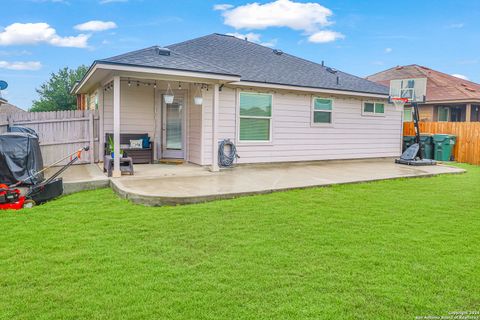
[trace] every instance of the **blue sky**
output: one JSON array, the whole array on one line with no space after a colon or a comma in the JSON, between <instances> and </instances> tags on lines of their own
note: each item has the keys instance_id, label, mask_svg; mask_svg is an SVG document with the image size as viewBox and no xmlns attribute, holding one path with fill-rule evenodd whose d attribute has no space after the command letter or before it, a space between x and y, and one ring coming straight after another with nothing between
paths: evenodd
<instances>
[{"instance_id":1,"label":"blue sky","mask_svg":"<svg viewBox=\"0 0 480 320\"><path fill-rule=\"evenodd\" d=\"M167 45L215 32L249 35L249 39L319 63L324 60L327 65L358 76L365 76L394 66L416 63L451 74L457 74L480 83L480 25L477 20L480 15L480 0L449 1L420 0L388 1L332 0L310 1L284 0L258 1L256 5L251 1L227 1L187 0L165 1L131 0L1 0L0 5L2 12L0 23L0 80L8 81L9 87L3 94L10 102L24 108L29 108L36 97L35 88L49 78L49 74L65 66L74 68L81 64L90 65L94 60L153 45Z\"/></svg>"}]
</instances>

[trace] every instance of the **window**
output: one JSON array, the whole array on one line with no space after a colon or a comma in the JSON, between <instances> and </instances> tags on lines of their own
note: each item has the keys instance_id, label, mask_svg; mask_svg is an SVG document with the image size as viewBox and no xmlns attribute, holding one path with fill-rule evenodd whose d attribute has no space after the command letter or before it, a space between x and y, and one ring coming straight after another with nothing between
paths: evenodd
<instances>
[{"instance_id":1,"label":"window","mask_svg":"<svg viewBox=\"0 0 480 320\"><path fill-rule=\"evenodd\" d=\"M447 107L438 107L438 121L441 122L447 122L449 118L449 108Z\"/></svg>"},{"instance_id":2,"label":"window","mask_svg":"<svg viewBox=\"0 0 480 320\"><path fill-rule=\"evenodd\" d=\"M271 137L272 100L272 94L248 93L240 93L240 141L256 141L261 142L270 141Z\"/></svg>"},{"instance_id":3,"label":"window","mask_svg":"<svg viewBox=\"0 0 480 320\"><path fill-rule=\"evenodd\" d=\"M313 113L312 120L313 124L331 124L333 119L332 114L333 106L333 102L331 99L319 98L314 98L313 103Z\"/></svg>"},{"instance_id":4,"label":"window","mask_svg":"<svg viewBox=\"0 0 480 320\"><path fill-rule=\"evenodd\" d=\"M404 110L404 120L402 121L406 122L410 122L413 121L412 110L412 108L410 107L405 107Z\"/></svg>"},{"instance_id":5,"label":"window","mask_svg":"<svg viewBox=\"0 0 480 320\"><path fill-rule=\"evenodd\" d=\"M370 102L364 102L363 105L362 114L365 115L379 116L383 116L385 112L385 107L384 103Z\"/></svg>"}]
</instances>

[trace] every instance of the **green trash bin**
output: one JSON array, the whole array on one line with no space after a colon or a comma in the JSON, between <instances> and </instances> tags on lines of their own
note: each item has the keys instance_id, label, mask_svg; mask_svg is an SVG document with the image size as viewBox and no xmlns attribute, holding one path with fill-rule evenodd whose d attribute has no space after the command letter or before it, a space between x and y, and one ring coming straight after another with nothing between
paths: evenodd
<instances>
[{"instance_id":1,"label":"green trash bin","mask_svg":"<svg viewBox=\"0 0 480 320\"><path fill-rule=\"evenodd\" d=\"M456 136L445 134L436 134L433 136L434 148L434 159L441 161L451 161L452 159L453 148L456 142Z\"/></svg>"},{"instance_id":2,"label":"green trash bin","mask_svg":"<svg viewBox=\"0 0 480 320\"><path fill-rule=\"evenodd\" d=\"M434 149L433 138L432 134L421 134L420 137L420 149L421 155L423 159L433 159L434 157Z\"/></svg>"},{"instance_id":3,"label":"green trash bin","mask_svg":"<svg viewBox=\"0 0 480 320\"><path fill-rule=\"evenodd\" d=\"M406 152L404 151L413 144L415 143L415 136L403 136L403 147L402 152Z\"/></svg>"}]
</instances>

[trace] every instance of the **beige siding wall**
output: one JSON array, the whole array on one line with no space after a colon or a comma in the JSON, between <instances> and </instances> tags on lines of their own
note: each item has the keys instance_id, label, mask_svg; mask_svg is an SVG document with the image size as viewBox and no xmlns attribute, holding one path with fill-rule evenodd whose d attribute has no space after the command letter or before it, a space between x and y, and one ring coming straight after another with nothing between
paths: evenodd
<instances>
[{"instance_id":1,"label":"beige siding wall","mask_svg":"<svg viewBox=\"0 0 480 320\"><path fill-rule=\"evenodd\" d=\"M161 99L161 95L166 89L166 84L162 83L158 83L158 93L155 98L155 92L153 86L147 86L141 85L137 87L134 80L130 88L126 82L122 81L121 86L121 133L148 133L155 145L159 148L161 141L155 141L156 139L160 140L161 136L155 134L155 121L157 121L157 127L161 127L161 104L157 103L156 99ZM202 108L193 104L193 87L190 87L185 96L187 123L186 141L187 145L187 160L193 163L202 164ZM113 132L113 90L104 92L104 112L102 113L104 118L104 132L107 133ZM157 115L156 113L155 108L157 108Z\"/></svg>"},{"instance_id":2,"label":"beige siding wall","mask_svg":"<svg viewBox=\"0 0 480 320\"><path fill-rule=\"evenodd\" d=\"M153 87L149 86L138 86L132 85L130 88L126 83L122 81L121 86L121 127L120 129L122 133L148 133L153 140L155 127L155 96ZM104 123L105 133L109 133L113 132L113 89L104 93Z\"/></svg>"},{"instance_id":3,"label":"beige siding wall","mask_svg":"<svg viewBox=\"0 0 480 320\"><path fill-rule=\"evenodd\" d=\"M272 141L268 143L244 144L237 142L238 153L241 157L239 163L271 162L313 160L348 159L398 156L400 152L401 124L401 112L394 111L394 108L386 105L386 115L382 117L362 116L362 105L363 99L340 96L323 95L334 100L334 125L330 127L316 127L311 125L311 113L312 95L282 91L275 91L273 95L273 106ZM237 137L238 120L237 115L237 94L239 89L224 87L220 95L219 139L228 138L235 141ZM204 142L204 164L211 164L211 89L205 98L209 98L204 106L205 135Z\"/></svg>"}]
</instances>

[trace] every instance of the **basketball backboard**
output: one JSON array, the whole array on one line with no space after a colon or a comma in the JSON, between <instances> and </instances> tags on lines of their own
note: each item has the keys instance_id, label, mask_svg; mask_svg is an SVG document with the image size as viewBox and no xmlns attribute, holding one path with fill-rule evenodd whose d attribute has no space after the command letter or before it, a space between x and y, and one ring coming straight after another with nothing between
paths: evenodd
<instances>
[{"instance_id":1,"label":"basketball backboard","mask_svg":"<svg viewBox=\"0 0 480 320\"><path fill-rule=\"evenodd\" d=\"M396 79L390 81L390 98L407 98L409 102L425 102L426 96L426 92L427 78L412 78L408 79Z\"/></svg>"}]
</instances>

